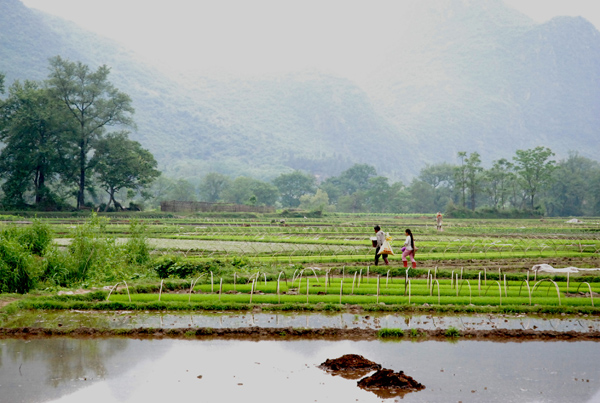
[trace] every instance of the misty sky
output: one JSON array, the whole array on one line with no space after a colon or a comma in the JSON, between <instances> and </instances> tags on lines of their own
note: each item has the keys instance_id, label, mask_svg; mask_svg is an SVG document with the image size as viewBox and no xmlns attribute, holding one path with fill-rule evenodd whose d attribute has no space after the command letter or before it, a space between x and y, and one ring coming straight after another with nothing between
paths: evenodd
<instances>
[{"instance_id":1,"label":"misty sky","mask_svg":"<svg viewBox=\"0 0 600 403\"><path fill-rule=\"evenodd\" d=\"M406 2L395 0L358 1L354 0L310 0L296 1L264 0L226 0L214 1L174 0L157 2L145 0L21 0L25 5L72 21L89 30L118 41L164 69L182 72L199 70L208 73L220 71L266 73L313 68L359 78L381 62L388 48L393 45L386 39L399 37L393 33L398 26L400 16L406 15ZM559 15L583 16L600 29L600 5L590 0L504 0L508 5L541 22ZM360 54L355 53L355 44L361 48Z\"/></svg>"}]
</instances>

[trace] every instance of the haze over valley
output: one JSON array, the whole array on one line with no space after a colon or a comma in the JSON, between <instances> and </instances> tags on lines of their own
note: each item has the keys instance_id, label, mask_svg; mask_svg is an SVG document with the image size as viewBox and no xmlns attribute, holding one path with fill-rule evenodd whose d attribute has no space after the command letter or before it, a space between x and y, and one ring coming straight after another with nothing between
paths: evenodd
<instances>
[{"instance_id":1,"label":"haze over valley","mask_svg":"<svg viewBox=\"0 0 600 403\"><path fill-rule=\"evenodd\" d=\"M226 35L231 46L206 50L206 60L231 51L230 59L239 61L237 71L227 71L207 61L204 69L192 63L175 71L165 62L151 61L114 41L82 29L75 24L25 6L20 0L4 0L0 5L0 71L6 75L6 84L25 79L46 80L49 58L57 55L95 67L105 64L111 68L110 80L133 99L137 129L129 135L154 154L164 174L176 178L198 179L211 172L269 180L282 173L298 169L326 178L337 174L357 163L368 163L393 180L408 181L428 164L457 161L457 151L478 152L485 166L500 158L510 158L516 150L547 146L562 159L572 150L588 158L597 159L600 118L600 34L591 22L581 17L557 17L541 24L497 0L476 1L444 0L407 2L391 17L386 2L364 9L364 19L353 19L342 9L339 20L320 19L314 30L304 24L315 10L313 3L286 11L281 7L272 8L273 29L291 23L294 11L301 12L294 36L276 43L278 33L235 16L210 38L197 39L202 44ZM174 6L164 20L180 20L181 25L207 22L211 15L190 17ZM327 28L336 35L321 38L330 50L302 48L315 43ZM377 27L381 41L366 40L365 28ZM251 39L268 43L262 53L252 54ZM180 52L196 53L207 47L172 45ZM256 60L271 61L272 71L257 71ZM302 62L321 55L323 70ZM251 31L230 32L238 24ZM252 18L257 10L243 10ZM223 18L223 9L215 17Z\"/></svg>"}]
</instances>

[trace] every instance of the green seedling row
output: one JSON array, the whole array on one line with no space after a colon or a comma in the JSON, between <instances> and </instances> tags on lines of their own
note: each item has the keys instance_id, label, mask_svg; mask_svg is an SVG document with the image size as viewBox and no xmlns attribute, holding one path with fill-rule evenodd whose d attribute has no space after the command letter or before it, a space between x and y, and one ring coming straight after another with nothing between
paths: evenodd
<instances>
[{"instance_id":1,"label":"green seedling row","mask_svg":"<svg viewBox=\"0 0 600 403\"><path fill-rule=\"evenodd\" d=\"M397 279L388 284L365 281L343 281L334 279L326 285L324 278L320 283L314 278L305 278L290 282L279 281L279 286L273 281L238 284L204 284L194 287L192 292L185 294L126 294L122 293L110 295L109 300L123 302L130 297L132 301L150 302L159 300L166 301L213 302L217 300L224 303L294 303L357 304L361 305L383 303L392 305L413 303L417 304L494 306L511 305L572 306L576 307L595 306L593 299L583 293L591 290L596 294L600 289L600 283L590 284L589 288L582 288L580 284L570 283L567 290L567 282L541 281L537 283L529 282L529 289L526 282L509 281L505 282L491 281L479 283L474 281L469 289L469 283L459 281L458 285L450 280L439 280L429 284L426 280L410 279L409 283ZM578 297L567 297L566 292L578 295Z\"/></svg>"},{"instance_id":2,"label":"green seedling row","mask_svg":"<svg viewBox=\"0 0 600 403\"><path fill-rule=\"evenodd\" d=\"M193 294L191 296L170 294L162 295L160 301L169 302L213 303L218 302L226 304L300 304L304 303L315 304L334 304L365 305L374 304L401 305L414 304L419 305L428 304L432 306L454 305L459 306L488 306L499 307L503 305L512 306L522 306L529 305L529 297L482 297L472 298L461 296L457 297L449 296L440 297L434 296L381 296L377 297L372 295L343 295L340 299L340 295L312 295L308 297L302 295L246 294L222 295L206 294ZM561 298L560 305L556 297L535 297L531 305L538 306L592 307L590 300L581 298ZM149 294L131 295L131 301L127 295L111 295L110 302L145 302L143 303L159 302L158 295Z\"/></svg>"}]
</instances>

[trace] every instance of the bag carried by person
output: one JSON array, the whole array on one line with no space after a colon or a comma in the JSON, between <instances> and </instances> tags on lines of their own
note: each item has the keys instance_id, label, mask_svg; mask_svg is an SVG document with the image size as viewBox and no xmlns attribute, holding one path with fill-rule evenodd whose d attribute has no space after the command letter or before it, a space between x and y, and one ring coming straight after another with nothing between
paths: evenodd
<instances>
[{"instance_id":1,"label":"bag carried by person","mask_svg":"<svg viewBox=\"0 0 600 403\"><path fill-rule=\"evenodd\" d=\"M383 244L378 253L379 254L395 255L394 254L390 244L388 240L386 239L383 243Z\"/></svg>"}]
</instances>

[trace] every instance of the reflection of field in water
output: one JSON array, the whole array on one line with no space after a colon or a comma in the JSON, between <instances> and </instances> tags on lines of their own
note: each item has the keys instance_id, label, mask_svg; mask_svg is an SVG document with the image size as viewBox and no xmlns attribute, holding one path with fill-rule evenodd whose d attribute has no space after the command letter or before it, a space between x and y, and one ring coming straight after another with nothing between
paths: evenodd
<instances>
[{"instance_id":1,"label":"reflection of field in water","mask_svg":"<svg viewBox=\"0 0 600 403\"><path fill-rule=\"evenodd\" d=\"M151 238L147 240L150 247L159 250L194 251L212 251L222 253L241 253L245 254L294 252L299 251L311 253L323 253L342 252L350 254L366 254L370 253L372 248L364 246L331 245L325 244L307 244L285 243L252 242L232 241L217 241L174 239ZM67 238L54 239L55 244L61 246L66 246L71 243L71 239ZM126 242L127 238L118 238L116 241L121 243Z\"/></svg>"},{"instance_id":2,"label":"reflection of field in water","mask_svg":"<svg viewBox=\"0 0 600 403\"><path fill-rule=\"evenodd\" d=\"M3 326L9 328L32 327L71 329L81 327L87 327L100 329L169 328L203 327L210 328L246 328L254 326L265 328L350 328L368 329L399 328L407 331L413 328L428 330L455 328L462 330L478 330L507 329L566 332L570 331L583 332L600 331L600 322L597 318L580 316L572 317L479 314L475 315L415 315L380 313L364 313L360 314L342 313L262 313L242 312L200 313L196 312L182 313L143 312L119 311L115 312L79 311L62 311L46 311L42 314L35 312L21 311L14 314L4 322Z\"/></svg>"},{"instance_id":3,"label":"reflection of field in water","mask_svg":"<svg viewBox=\"0 0 600 403\"><path fill-rule=\"evenodd\" d=\"M0 339L0 402L113 402L180 401L261 402L382 402L378 395L356 387L356 381L330 375L316 367L329 358L336 358L346 354L359 354L394 371L403 371L425 385L425 390L404 395L403 402L477 401L482 402L584 402L600 400L600 367L596 364L600 353L600 344L595 342L548 342L500 343L462 340L455 343L428 341L420 343L368 341L236 341L89 339L54 338L26 340Z\"/></svg>"}]
</instances>

